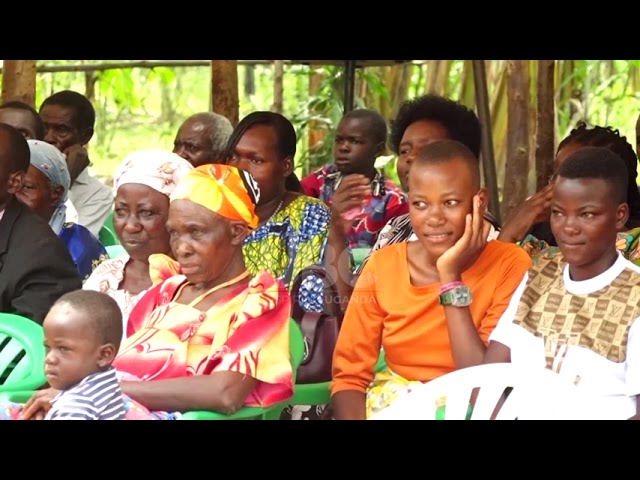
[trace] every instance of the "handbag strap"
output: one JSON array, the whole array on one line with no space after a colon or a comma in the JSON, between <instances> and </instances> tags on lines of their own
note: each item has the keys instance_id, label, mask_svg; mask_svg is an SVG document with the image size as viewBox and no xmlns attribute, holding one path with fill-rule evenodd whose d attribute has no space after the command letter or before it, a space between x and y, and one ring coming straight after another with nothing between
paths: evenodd
<instances>
[{"instance_id":1,"label":"handbag strap","mask_svg":"<svg viewBox=\"0 0 640 480\"><path fill-rule=\"evenodd\" d=\"M311 353L313 350L315 343L315 338L318 325L322 318L326 314L315 312L308 312L303 314L300 324L306 346L306 350L307 354L301 363L303 366L311 360Z\"/></svg>"}]
</instances>

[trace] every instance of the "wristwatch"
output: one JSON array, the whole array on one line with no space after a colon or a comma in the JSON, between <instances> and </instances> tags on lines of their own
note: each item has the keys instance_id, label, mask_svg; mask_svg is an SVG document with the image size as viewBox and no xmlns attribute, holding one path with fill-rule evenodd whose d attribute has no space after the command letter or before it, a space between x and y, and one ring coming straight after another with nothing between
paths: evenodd
<instances>
[{"instance_id":1,"label":"wristwatch","mask_svg":"<svg viewBox=\"0 0 640 480\"><path fill-rule=\"evenodd\" d=\"M441 305L445 306L464 307L470 305L472 302L472 296L471 292L469 288L465 286L459 286L439 295L439 301Z\"/></svg>"}]
</instances>

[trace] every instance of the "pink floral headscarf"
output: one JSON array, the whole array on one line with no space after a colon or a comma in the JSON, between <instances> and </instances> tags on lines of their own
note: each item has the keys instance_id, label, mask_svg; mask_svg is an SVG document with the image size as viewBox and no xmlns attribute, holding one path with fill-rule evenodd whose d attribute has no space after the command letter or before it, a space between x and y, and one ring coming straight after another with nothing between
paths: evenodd
<instances>
[{"instance_id":1,"label":"pink floral headscarf","mask_svg":"<svg viewBox=\"0 0 640 480\"><path fill-rule=\"evenodd\" d=\"M114 178L114 185L116 192L120 186L130 183L143 184L165 195L170 196L181 178L194 168L187 160L172 152L161 150L143 150L129 154L122 162L116 171Z\"/></svg>"}]
</instances>

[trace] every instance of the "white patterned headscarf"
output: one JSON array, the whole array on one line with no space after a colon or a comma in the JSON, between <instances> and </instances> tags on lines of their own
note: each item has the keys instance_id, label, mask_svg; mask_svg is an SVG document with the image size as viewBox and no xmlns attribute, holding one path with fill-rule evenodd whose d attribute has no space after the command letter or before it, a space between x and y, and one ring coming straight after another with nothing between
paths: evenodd
<instances>
[{"instance_id":1,"label":"white patterned headscarf","mask_svg":"<svg viewBox=\"0 0 640 480\"><path fill-rule=\"evenodd\" d=\"M66 216L66 207L65 202L67 201L71 180L65 157L56 147L46 142L39 140L27 140L30 151L30 164L42 173L47 179L52 186L62 186L64 191L49 221L49 224L55 233L59 234L64 224Z\"/></svg>"},{"instance_id":2,"label":"white patterned headscarf","mask_svg":"<svg viewBox=\"0 0 640 480\"><path fill-rule=\"evenodd\" d=\"M114 186L116 191L124 184L132 183L143 184L167 196L172 194L181 177L193 169L191 163L173 152L161 150L143 150L129 154L121 163L114 176Z\"/></svg>"}]
</instances>

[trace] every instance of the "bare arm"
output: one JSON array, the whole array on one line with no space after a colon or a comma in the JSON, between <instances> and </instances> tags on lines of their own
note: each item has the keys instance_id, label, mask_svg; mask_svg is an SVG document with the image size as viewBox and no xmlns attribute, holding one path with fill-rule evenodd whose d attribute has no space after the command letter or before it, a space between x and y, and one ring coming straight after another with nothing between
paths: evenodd
<instances>
[{"instance_id":1,"label":"bare arm","mask_svg":"<svg viewBox=\"0 0 640 480\"><path fill-rule=\"evenodd\" d=\"M228 414L235 413L244 403L246 399L256 386L258 380L244 374L236 372L215 372L208 375L198 375L189 377L143 382L121 382L122 392L152 411L175 411L182 412L194 410L210 410Z\"/></svg>"},{"instance_id":2,"label":"bare arm","mask_svg":"<svg viewBox=\"0 0 640 480\"><path fill-rule=\"evenodd\" d=\"M364 270L355 286L352 298L345 315L334 351L332 382L331 388L334 416L337 420L366 419L366 394L368 387L375 376L375 366L380 354L385 312L378 304L375 286L376 270L376 262L373 258Z\"/></svg>"},{"instance_id":3,"label":"bare arm","mask_svg":"<svg viewBox=\"0 0 640 480\"><path fill-rule=\"evenodd\" d=\"M491 227L490 223L484 220L480 199L474 197L473 215L468 215L464 233L457 243L443 254L436 262L441 284L445 285L452 282L460 282L462 272L470 266L482 252L487 243L488 234ZM486 347L473 321L469 307L443 306L447 322L448 332L453 358L457 369L478 365L483 361Z\"/></svg>"},{"instance_id":4,"label":"bare arm","mask_svg":"<svg viewBox=\"0 0 640 480\"><path fill-rule=\"evenodd\" d=\"M493 363L510 363L511 361L510 348L503 344L499 342L495 341L491 341L488 346L482 363L486 364Z\"/></svg>"},{"instance_id":5,"label":"bare arm","mask_svg":"<svg viewBox=\"0 0 640 480\"><path fill-rule=\"evenodd\" d=\"M553 184L550 184L523 202L513 213L509 219L502 228L498 237L498 240L510 243L516 243L524 239L527 234L534 224L547 220L553 192Z\"/></svg>"},{"instance_id":6,"label":"bare arm","mask_svg":"<svg viewBox=\"0 0 640 480\"><path fill-rule=\"evenodd\" d=\"M458 369L478 365L482 363L486 351L486 347L477 330L468 307L443 306L447 320L448 332L453 357L455 364ZM458 280L447 280L450 281L460 281Z\"/></svg>"},{"instance_id":7,"label":"bare arm","mask_svg":"<svg viewBox=\"0 0 640 480\"><path fill-rule=\"evenodd\" d=\"M334 418L337 420L366 420L366 394L358 391L349 390L345 390L336 393L332 398L332 404L334 412Z\"/></svg>"},{"instance_id":8,"label":"bare arm","mask_svg":"<svg viewBox=\"0 0 640 480\"><path fill-rule=\"evenodd\" d=\"M360 207L370 192L369 180L366 176L353 174L344 177L334 195L331 211L331 221L328 242L331 253L330 257L331 276L336 285L340 297L343 301L341 306L344 311L353 291L352 282L353 278L347 244L347 233L351 223L343 217L349 210Z\"/></svg>"}]
</instances>

